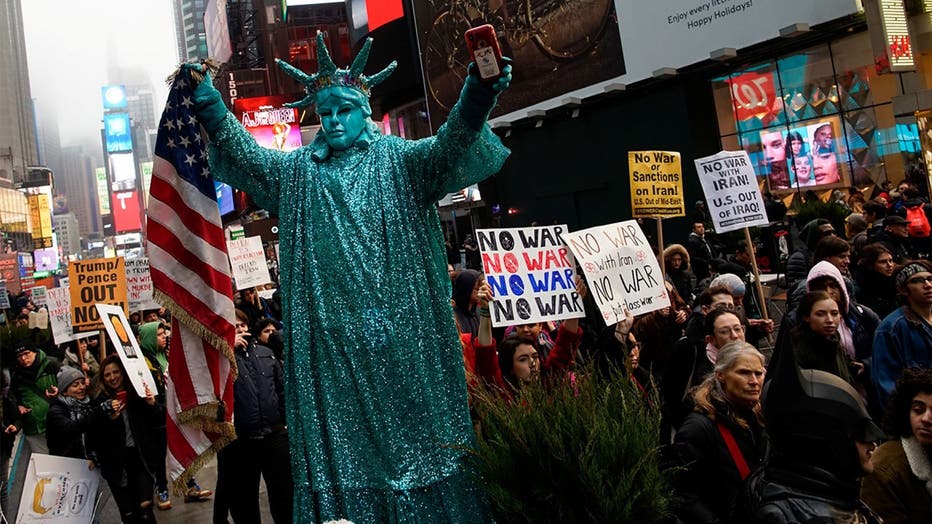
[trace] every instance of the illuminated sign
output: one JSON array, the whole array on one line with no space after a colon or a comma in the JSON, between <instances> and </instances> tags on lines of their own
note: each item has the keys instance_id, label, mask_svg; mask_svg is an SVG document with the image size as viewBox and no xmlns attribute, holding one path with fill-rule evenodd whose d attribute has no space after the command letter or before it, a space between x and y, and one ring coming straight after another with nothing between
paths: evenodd
<instances>
[{"instance_id":1,"label":"illuminated sign","mask_svg":"<svg viewBox=\"0 0 932 524\"><path fill-rule=\"evenodd\" d=\"M915 63L908 29L906 12L902 0L880 0L879 4L885 54L877 58L879 68L894 72L915 71ZM887 64L883 61L885 57Z\"/></svg>"},{"instance_id":2,"label":"illuminated sign","mask_svg":"<svg viewBox=\"0 0 932 524\"><path fill-rule=\"evenodd\" d=\"M108 155L110 170L111 191L127 191L136 189L136 170L133 152Z\"/></svg>"},{"instance_id":3,"label":"illuminated sign","mask_svg":"<svg viewBox=\"0 0 932 524\"><path fill-rule=\"evenodd\" d=\"M149 192L151 183L153 164L153 162L142 162L140 165L142 180L142 187L144 198L144 205L147 210L148 207Z\"/></svg>"},{"instance_id":4,"label":"illuminated sign","mask_svg":"<svg viewBox=\"0 0 932 524\"><path fill-rule=\"evenodd\" d=\"M267 148L283 151L291 151L302 146L300 127L297 109L282 107L286 101L285 97L279 96L268 96L264 97L240 98L234 101L234 114L238 115L244 127L253 135L257 143Z\"/></svg>"},{"instance_id":5,"label":"illuminated sign","mask_svg":"<svg viewBox=\"0 0 932 524\"><path fill-rule=\"evenodd\" d=\"M59 258L57 248L47 248L34 251L35 272L46 271L56 271L59 267Z\"/></svg>"},{"instance_id":6,"label":"illuminated sign","mask_svg":"<svg viewBox=\"0 0 932 524\"><path fill-rule=\"evenodd\" d=\"M39 249L53 247L52 238L51 203L49 195L44 193L32 194L27 197L29 208L32 227L32 236L34 249Z\"/></svg>"},{"instance_id":7,"label":"illuminated sign","mask_svg":"<svg viewBox=\"0 0 932 524\"><path fill-rule=\"evenodd\" d=\"M104 109L112 109L127 108L127 101L125 91L125 87L121 85L115 85L111 86L104 86L102 89L102 97Z\"/></svg>"},{"instance_id":8,"label":"illuminated sign","mask_svg":"<svg viewBox=\"0 0 932 524\"><path fill-rule=\"evenodd\" d=\"M133 147L131 132L131 127L130 118L128 113L109 113L104 115L104 121L106 148L108 153L131 151Z\"/></svg>"},{"instance_id":9,"label":"illuminated sign","mask_svg":"<svg viewBox=\"0 0 932 524\"><path fill-rule=\"evenodd\" d=\"M221 217L222 216L234 211L234 204L233 191L232 187L224 183L215 181L214 183L215 187L217 200Z\"/></svg>"},{"instance_id":10,"label":"illuminated sign","mask_svg":"<svg viewBox=\"0 0 932 524\"><path fill-rule=\"evenodd\" d=\"M141 231L140 207L138 191L113 192L112 205L115 233L121 233L129 231Z\"/></svg>"},{"instance_id":11,"label":"illuminated sign","mask_svg":"<svg viewBox=\"0 0 932 524\"><path fill-rule=\"evenodd\" d=\"M109 195L106 170L102 167L95 169L95 175L97 186L97 192L99 207L100 215L109 215L111 211L110 208Z\"/></svg>"}]
</instances>

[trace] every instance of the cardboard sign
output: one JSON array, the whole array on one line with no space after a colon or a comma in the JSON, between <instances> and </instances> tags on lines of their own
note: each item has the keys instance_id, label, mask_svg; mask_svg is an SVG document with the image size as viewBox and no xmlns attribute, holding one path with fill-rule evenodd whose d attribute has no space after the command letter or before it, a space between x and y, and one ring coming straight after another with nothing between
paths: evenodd
<instances>
[{"instance_id":1,"label":"cardboard sign","mask_svg":"<svg viewBox=\"0 0 932 524\"><path fill-rule=\"evenodd\" d=\"M94 515L100 481L99 468L88 469L88 460L40 454L32 454L26 471L16 522L21 524L38 523L85 524L92 521Z\"/></svg>"},{"instance_id":2,"label":"cardboard sign","mask_svg":"<svg viewBox=\"0 0 932 524\"><path fill-rule=\"evenodd\" d=\"M110 338L119 355L128 376L137 394L141 397L146 397L146 387L154 395L158 395L156 385L145 358L132 331L123 309L118 306L98 303L95 306Z\"/></svg>"},{"instance_id":3,"label":"cardboard sign","mask_svg":"<svg viewBox=\"0 0 932 524\"><path fill-rule=\"evenodd\" d=\"M0 309L9 309L11 305L10 306L9 296L7 292L6 284L5 280L0 280Z\"/></svg>"},{"instance_id":4,"label":"cardboard sign","mask_svg":"<svg viewBox=\"0 0 932 524\"><path fill-rule=\"evenodd\" d=\"M266 261L265 254L260 237L255 236L227 241L228 252L232 268L236 289L241 290L272 282Z\"/></svg>"},{"instance_id":5,"label":"cardboard sign","mask_svg":"<svg viewBox=\"0 0 932 524\"><path fill-rule=\"evenodd\" d=\"M30 289L30 298L32 302L35 306L39 307L47 305L47 288L44 286L36 286Z\"/></svg>"},{"instance_id":6,"label":"cardboard sign","mask_svg":"<svg viewBox=\"0 0 932 524\"><path fill-rule=\"evenodd\" d=\"M101 303L119 306L126 313L128 304L125 263L122 257L73 261L69 262L70 291L72 308L72 324L75 333L98 330L102 327L95 304Z\"/></svg>"},{"instance_id":7,"label":"cardboard sign","mask_svg":"<svg viewBox=\"0 0 932 524\"><path fill-rule=\"evenodd\" d=\"M95 331L77 334L74 334L71 319L71 303L70 290L65 286L49 289L47 289L47 304L51 329L54 342L59 345L78 339L93 336L97 336L99 332Z\"/></svg>"},{"instance_id":8,"label":"cardboard sign","mask_svg":"<svg viewBox=\"0 0 932 524\"><path fill-rule=\"evenodd\" d=\"M671 306L659 265L645 236L635 219L613 224L595 227L572 233L564 233L563 238L580 263L589 286L589 291L598 305L606 324L611 325L625 318L626 308L635 316Z\"/></svg>"},{"instance_id":9,"label":"cardboard sign","mask_svg":"<svg viewBox=\"0 0 932 524\"><path fill-rule=\"evenodd\" d=\"M705 195L709 211L712 216L716 233L724 233L748 227L765 226L769 224L753 166L746 152L742 150L734 152L724 151L712 156L696 159L695 164Z\"/></svg>"},{"instance_id":10,"label":"cardboard sign","mask_svg":"<svg viewBox=\"0 0 932 524\"><path fill-rule=\"evenodd\" d=\"M542 227L476 230L486 279L494 292L494 299L490 304L491 321L495 327L581 317L585 316L583 305L575 287L575 262L572 254L564 243L561 236L568 229L564 224Z\"/></svg>"},{"instance_id":11,"label":"cardboard sign","mask_svg":"<svg viewBox=\"0 0 932 524\"><path fill-rule=\"evenodd\" d=\"M683 182L680 153L665 151L630 151L628 156L631 191L632 217L661 218L685 216Z\"/></svg>"},{"instance_id":12,"label":"cardboard sign","mask_svg":"<svg viewBox=\"0 0 932 524\"><path fill-rule=\"evenodd\" d=\"M150 275L148 258L139 258L126 261L126 275L128 306L130 312L142 311L152 309L158 309L162 306L153 300L153 286Z\"/></svg>"}]
</instances>

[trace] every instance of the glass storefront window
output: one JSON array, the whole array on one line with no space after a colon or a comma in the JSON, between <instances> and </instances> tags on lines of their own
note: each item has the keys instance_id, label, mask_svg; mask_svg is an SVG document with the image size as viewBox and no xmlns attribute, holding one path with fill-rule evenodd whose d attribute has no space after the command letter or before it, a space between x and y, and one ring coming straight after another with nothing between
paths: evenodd
<instances>
[{"instance_id":1,"label":"glass storefront window","mask_svg":"<svg viewBox=\"0 0 932 524\"><path fill-rule=\"evenodd\" d=\"M782 58L777 61L781 88L781 95L785 103L788 122L796 122L837 113L839 100L838 91L834 79L831 57L828 46L824 45Z\"/></svg>"}]
</instances>

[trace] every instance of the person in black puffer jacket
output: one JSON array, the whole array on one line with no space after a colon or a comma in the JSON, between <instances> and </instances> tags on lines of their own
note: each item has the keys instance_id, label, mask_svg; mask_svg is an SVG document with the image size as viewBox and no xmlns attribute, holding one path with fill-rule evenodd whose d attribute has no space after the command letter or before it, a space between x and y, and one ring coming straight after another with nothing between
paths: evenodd
<instances>
[{"instance_id":1,"label":"person in black puffer jacket","mask_svg":"<svg viewBox=\"0 0 932 524\"><path fill-rule=\"evenodd\" d=\"M291 523L292 519L292 501L293 489L288 435L286 427L283 370L280 362L269 347L249 340L251 336L245 321L247 317L242 311L236 310L236 324L237 334L234 345L238 376L234 384L234 423L238 438L220 451L218 457L217 498L214 509L214 521L225 522L227 507L235 522L259 522L259 479L264 478L268 491L270 510L275 524Z\"/></svg>"},{"instance_id":2,"label":"person in black puffer jacket","mask_svg":"<svg viewBox=\"0 0 932 524\"><path fill-rule=\"evenodd\" d=\"M788 258L786 266L786 281L788 289L793 289L798 281L805 279L813 264L812 255L816 245L821 238L835 233L834 229L829 220L824 218L811 220L800 229L800 244L796 251Z\"/></svg>"}]
</instances>

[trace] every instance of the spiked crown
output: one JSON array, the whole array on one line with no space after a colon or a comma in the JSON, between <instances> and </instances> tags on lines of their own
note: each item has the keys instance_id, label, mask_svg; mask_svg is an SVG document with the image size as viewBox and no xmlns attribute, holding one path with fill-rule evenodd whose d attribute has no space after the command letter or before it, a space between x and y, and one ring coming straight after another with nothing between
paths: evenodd
<instances>
[{"instance_id":1,"label":"spiked crown","mask_svg":"<svg viewBox=\"0 0 932 524\"><path fill-rule=\"evenodd\" d=\"M310 75L280 59L276 59L276 63L290 76L304 85L307 96L300 101L285 104L286 107L299 108L314 105L316 93L322 89L332 87L346 87L354 89L369 97L371 88L385 80L393 72L397 65L397 61L392 61L385 69L371 76L364 75L363 71L366 65L371 47L372 38L367 38L364 44L348 69L340 69L335 65L325 44L323 33L318 30L317 37L317 55L319 68L317 73Z\"/></svg>"}]
</instances>

